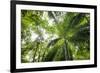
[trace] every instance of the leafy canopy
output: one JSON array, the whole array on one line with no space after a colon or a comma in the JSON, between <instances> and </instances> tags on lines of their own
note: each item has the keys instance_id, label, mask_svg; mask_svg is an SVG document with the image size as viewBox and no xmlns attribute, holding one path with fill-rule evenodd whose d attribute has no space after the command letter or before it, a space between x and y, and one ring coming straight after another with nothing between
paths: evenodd
<instances>
[{"instance_id":1,"label":"leafy canopy","mask_svg":"<svg viewBox=\"0 0 100 73\"><path fill-rule=\"evenodd\" d=\"M22 63L37 62L57 61L78 60L85 60L90 59L90 14L88 13L69 12L49 11L43 11L25 10L21 10L21 61Z\"/></svg>"}]
</instances>

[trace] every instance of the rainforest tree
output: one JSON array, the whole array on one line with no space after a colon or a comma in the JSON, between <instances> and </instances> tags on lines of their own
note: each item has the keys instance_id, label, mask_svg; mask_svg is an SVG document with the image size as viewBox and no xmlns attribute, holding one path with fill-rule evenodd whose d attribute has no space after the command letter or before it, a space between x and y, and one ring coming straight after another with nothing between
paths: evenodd
<instances>
[{"instance_id":1,"label":"rainforest tree","mask_svg":"<svg viewBox=\"0 0 100 73\"><path fill-rule=\"evenodd\" d=\"M65 61L82 60L86 60L90 59L90 14L88 13L69 12L53 11L47 11L29 10L21 10L21 62L24 63L39 62L56 61Z\"/></svg>"}]
</instances>

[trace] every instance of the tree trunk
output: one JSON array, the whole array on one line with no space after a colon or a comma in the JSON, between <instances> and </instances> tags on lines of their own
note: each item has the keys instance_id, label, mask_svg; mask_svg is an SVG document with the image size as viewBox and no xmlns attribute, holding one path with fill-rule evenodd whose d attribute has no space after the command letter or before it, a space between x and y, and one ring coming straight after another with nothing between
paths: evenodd
<instances>
[{"instance_id":1,"label":"tree trunk","mask_svg":"<svg viewBox=\"0 0 100 73\"><path fill-rule=\"evenodd\" d=\"M65 38L64 45L64 50L65 60L70 60L70 53L68 47L68 43L66 39Z\"/></svg>"}]
</instances>

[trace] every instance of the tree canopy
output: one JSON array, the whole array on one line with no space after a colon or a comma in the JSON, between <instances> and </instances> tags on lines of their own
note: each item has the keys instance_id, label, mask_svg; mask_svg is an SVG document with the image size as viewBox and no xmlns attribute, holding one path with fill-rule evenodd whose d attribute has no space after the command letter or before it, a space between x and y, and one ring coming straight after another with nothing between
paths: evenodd
<instances>
[{"instance_id":1,"label":"tree canopy","mask_svg":"<svg viewBox=\"0 0 100 73\"><path fill-rule=\"evenodd\" d=\"M82 60L86 60L90 59L90 14L88 13L71 12L57 11L48 11L30 10L21 10L21 62L24 63L39 62L56 61L65 61Z\"/></svg>"}]
</instances>

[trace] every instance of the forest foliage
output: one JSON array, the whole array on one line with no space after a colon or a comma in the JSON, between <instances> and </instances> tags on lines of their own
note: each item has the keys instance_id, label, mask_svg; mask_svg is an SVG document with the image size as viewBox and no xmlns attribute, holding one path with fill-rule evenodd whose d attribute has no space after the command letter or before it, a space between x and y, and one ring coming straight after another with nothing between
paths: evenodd
<instances>
[{"instance_id":1,"label":"forest foliage","mask_svg":"<svg viewBox=\"0 0 100 73\"><path fill-rule=\"evenodd\" d=\"M53 11L48 11L30 10L21 10L21 62L24 63L39 62L56 61L65 61L82 60L86 60L90 59L90 14L88 13L69 12Z\"/></svg>"}]
</instances>

